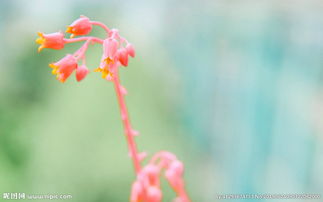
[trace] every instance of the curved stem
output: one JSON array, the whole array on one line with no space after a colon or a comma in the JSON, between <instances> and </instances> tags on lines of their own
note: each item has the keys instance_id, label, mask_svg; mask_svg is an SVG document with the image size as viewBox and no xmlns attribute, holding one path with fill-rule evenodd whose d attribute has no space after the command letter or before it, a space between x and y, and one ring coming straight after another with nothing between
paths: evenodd
<instances>
[{"instance_id":1,"label":"curved stem","mask_svg":"<svg viewBox=\"0 0 323 202\"><path fill-rule=\"evenodd\" d=\"M104 24L100 22L96 21L91 21L92 26L93 25L96 25L101 27L107 32L108 36L110 32L110 29Z\"/></svg>"},{"instance_id":2,"label":"curved stem","mask_svg":"<svg viewBox=\"0 0 323 202\"><path fill-rule=\"evenodd\" d=\"M82 41L86 40L86 42L73 54L76 58L77 60L81 58L84 58L84 55L87 49L89 44L91 43L89 42L103 43L103 40L100 39L95 37L81 37L79 38L69 39L65 39L66 44L67 43L70 43Z\"/></svg>"},{"instance_id":3,"label":"curved stem","mask_svg":"<svg viewBox=\"0 0 323 202\"><path fill-rule=\"evenodd\" d=\"M89 44L91 41L91 39L88 39L81 47L81 48L77 50L74 54L74 55L78 61L80 58L84 58L84 56Z\"/></svg>"},{"instance_id":4,"label":"curved stem","mask_svg":"<svg viewBox=\"0 0 323 202\"><path fill-rule=\"evenodd\" d=\"M103 42L103 40L99 38L95 37L91 37L87 36L89 37L83 37L68 39L64 39L65 43L72 43L77 42L90 40L94 42L102 44Z\"/></svg>"},{"instance_id":5,"label":"curved stem","mask_svg":"<svg viewBox=\"0 0 323 202\"><path fill-rule=\"evenodd\" d=\"M126 104L125 102L124 95L121 90L122 86L120 84L118 72L118 70L116 70L113 80L118 101L120 108L121 116L124 128L125 134L127 139L128 147L130 151L131 158L132 158L136 174L138 174L139 173L141 169L140 162L137 150L136 144L134 139L133 130L131 126Z\"/></svg>"}]
</instances>

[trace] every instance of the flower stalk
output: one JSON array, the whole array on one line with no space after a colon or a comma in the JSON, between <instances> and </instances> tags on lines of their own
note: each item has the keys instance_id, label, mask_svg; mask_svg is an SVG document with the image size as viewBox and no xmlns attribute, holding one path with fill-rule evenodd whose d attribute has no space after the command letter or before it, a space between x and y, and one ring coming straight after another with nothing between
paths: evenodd
<instances>
[{"instance_id":1,"label":"flower stalk","mask_svg":"<svg viewBox=\"0 0 323 202\"><path fill-rule=\"evenodd\" d=\"M121 117L123 123L124 129L124 134L125 132L131 159L132 157L133 164L136 174L137 174L141 171L140 161L137 149L136 143L134 139L135 136L131 125L127 108L126 103L124 98L125 94L122 90L123 87L121 86L118 73L118 70L114 76L114 77L113 81L120 109Z\"/></svg>"},{"instance_id":2,"label":"flower stalk","mask_svg":"<svg viewBox=\"0 0 323 202\"><path fill-rule=\"evenodd\" d=\"M94 71L102 73L102 78L113 83L119 105L122 123L123 123L124 132L127 142L130 156L132 160L134 169L136 175L136 179L132 186L130 198L130 202L161 202L162 198L162 192L160 186L160 177L163 173L170 185L177 195L174 202L191 202L185 190L183 178L184 167L182 162L179 161L174 154L166 151L162 151L154 155L147 165L142 166L141 162L146 156L145 152L139 153L136 144L135 138L139 133L132 128L130 119L125 99L127 92L125 88L121 85L119 75L119 68L128 66L128 61L129 57L135 57L135 48L125 38L121 37L117 29L109 29L105 24L95 21L91 21L86 16L82 16L76 20L67 28L66 32L71 34L69 38L64 38L64 34L60 32L49 34L38 33L39 37L36 41L40 46L38 49L39 53L44 48L58 49L63 49L66 44L84 41L83 45L73 54L68 54L63 58L57 62L48 65L52 68L52 72L60 82L64 83L72 74L75 70L76 81L82 81L90 71L86 66L86 59L85 54L90 44L98 43L103 45L103 52L100 64ZM105 30L107 36L105 39L89 36L82 36L90 33L93 26L99 26ZM82 37L74 38L78 36Z\"/></svg>"}]
</instances>

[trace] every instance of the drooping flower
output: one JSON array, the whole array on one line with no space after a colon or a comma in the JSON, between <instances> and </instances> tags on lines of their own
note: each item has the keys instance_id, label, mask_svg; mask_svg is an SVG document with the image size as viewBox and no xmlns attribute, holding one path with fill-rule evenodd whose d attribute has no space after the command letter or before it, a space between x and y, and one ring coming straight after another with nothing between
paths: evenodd
<instances>
[{"instance_id":1,"label":"drooping flower","mask_svg":"<svg viewBox=\"0 0 323 202\"><path fill-rule=\"evenodd\" d=\"M131 202L139 202L143 201L156 202L160 202L162 198L162 194L160 189L159 174L160 170L157 166L152 164L148 164L148 165L144 167L138 175L137 180L133 183L132 187L131 196Z\"/></svg>"},{"instance_id":2,"label":"drooping flower","mask_svg":"<svg viewBox=\"0 0 323 202\"><path fill-rule=\"evenodd\" d=\"M65 82L66 80L73 72L77 67L77 61L73 55L69 54L65 56L65 57L58 61L59 62L49 64L50 67L53 68L52 72L60 82Z\"/></svg>"},{"instance_id":3,"label":"drooping flower","mask_svg":"<svg viewBox=\"0 0 323 202\"><path fill-rule=\"evenodd\" d=\"M160 170L159 169L156 165L150 164L148 164L148 165L144 167L143 171L142 171L146 177L148 181L149 185L154 186L159 186L159 174Z\"/></svg>"},{"instance_id":4,"label":"drooping flower","mask_svg":"<svg viewBox=\"0 0 323 202\"><path fill-rule=\"evenodd\" d=\"M160 181L159 177L163 171L167 180L173 189L176 193L177 197L175 200L177 202L188 202L190 201L185 191L184 183L183 178L184 167L182 162L177 159L176 156L169 152L163 151L153 156L149 163L138 173L136 181L133 184L131 194L131 202L161 202L162 198L162 194L160 185Z\"/></svg>"},{"instance_id":5,"label":"drooping flower","mask_svg":"<svg viewBox=\"0 0 323 202\"><path fill-rule=\"evenodd\" d=\"M89 72L88 68L84 65L80 65L82 66L78 66L76 70L76 78L78 82L79 82L85 78Z\"/></svg>"},{"instance_id":6,"label":"drooping flower","mask_svg":"<svg viewBox=\"0 0 323 202\"><path fill-rule=\"evenodd\" d=\"M130 202L139 202L143 200L144 196L144 191L143 187L141 183L137 181L135 181L132 186L130 198Z\"/></svg>"},{"instance_id":7,"label":"drooping flower","mask_svg":"<svg viewBox=\"0 0 323 202\"><path fill-rule=\"evenodd\" d=\"M182 181L181 176L177 174L174 170L169 169L165 172L165 176L169 183L176 192L180 192L178 191L181 190L183 185Z\"/></svg>"},{"instance_id":8,"label":"drooping flower","mask_svg":"<svg viewBox=\"0 0 323 202\"><path fill-rule=\"evenodd\" d=\"M61 32L57 32L49 34L45 34L40 32L38 32L39 38L36 39L36 43L40 44L39 49L38 47L38 52L40 52L43 48L60 49L64 48L65 41L64 40L64 34Z\"/></svg>"},{"instance_id":9,"label":"drooping flower","mask_svg":"<svg viewBox=\"0 0 323 202\"><path fill-rule=\"evenodd\" d=\"M67 33L71 33L71 36L69 37L73 38L75 36L81 35L85 35L91 32L92 29L92 25L89 19L85 16L79 16L81 17L76 20L69 26L68 27L66 31Z\"/></svg>"},{"instance_id":10,"label":"drooping flower","mask_svg":"<svg viewBox=\"0 0 323 202\"><path fill-rule=\"evenodd\" d=\"M162 193L159 187L153 186L149 186L147 189L146 197L146 201L153 202L161 202L162 197Z\"/></svg>"},{"instance_id":11,"label":"drooping flower","mask_svg":"<svg viewBox=\"0 0 323 202\"><path fill-rule=\"evenodd\" d=\"M113 65L114 66L115 66L114 61L109 58L106 58L105 60L104 54L101 59L101 62L99 67L95 69L94 68L94 72L98 72L102 73L102 77L103 79L112 80L113 74L111 70Z\"/></svg>"},{"instance_id":12,"label":"drooping flower","mask_svg":"<svg viewBox=\"0 0 323 202\"><path fill-rule=\"evenodd\" d=\"M102 74L102 78L109 80L111 80L116 69L119 65L118 57L117 56L118 44L117 40L116 40L112 38L108 38L103 41L103 54L101 58L101 62L99 67L94 70L96 72L101 72Z\"/></svg>"},{"instance_id":13,"label":"drooping flower","mask_svg":"<svg viewBox=\"0 0 323 202\"><path fill-rule=\"evenodd\" d=\"M103 44L103 53L100 65L95 71L101 72L103 78L114 82L117 95L121 111L121 115L124 125L128 142L130 156L133 160L136 173L136 180L132 186L130 202L161 202L162 198L162 193L159 178L164 171L164 175L177 195L175 202L191 202L185 191L183 177L183 164L177 160L175 155L166 151L162 151L153 156L146 166L141 167L141 163L147 154L144 152L138 153L136 150L136 145L133 138L140 133L132 129L123 97L127 94L127 91L120 83L117 70L121 65L126 66L128 65L129 56L135 57L135 48L126 39L119 35L118 29L110 29L102 23L94 21L90 21L87 17L82 16L73 22L65 32L71 33L71 37L88 34L92 29L92 25L96 25L102 27L106 32L108 38L104 40L93 36L81 37L74 39L65 39L63 33L59 32L51 34L37 33L41 37L35 41L40 44L38 51L40 51L44 48L48 48L59 49L63 48L65 43L72 43L81 41L85 41L82 47L76 51L73 55L69 54L57 62L48 65L53 69L52 72L56 76L59 81L64 82L69 78L73 71L76 71L76 80L79 81L83 80L89 72L86 66L86 61L85 54L89 44L96 43ZM79 60L82 60L82 65L78 66Z\"/></svg>"},{"instance_id":14,"label":"drooping flower","mask_svg":"<svg viewBox=\"0 0 323 202\"><path fill-rule=\"evenodd\" d=\"M105 58L105 59L107 58L111 58L109 59L113 60L117 52L118 48L118 44L117 40L116 40L112 38L107 38L109 39L105 39L103 43L103 54Z\"/></svg>"}]
</instances>

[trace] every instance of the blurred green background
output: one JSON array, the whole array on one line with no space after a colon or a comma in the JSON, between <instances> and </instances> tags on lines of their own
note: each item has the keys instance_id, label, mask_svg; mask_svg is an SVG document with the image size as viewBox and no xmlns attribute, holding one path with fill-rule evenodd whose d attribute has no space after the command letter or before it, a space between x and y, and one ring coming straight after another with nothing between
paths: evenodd
<instances>
[{"instance_id":1,"label":"blurred green background","mask_svg":"<svg viewBox=\"0 0 323 202\"><path fill-rule=\"evenodd\" d=\"M323 22L323 2L318 0L286 1L229 0L175 1L124 1L58 0L54 1L34 0L1 0L0 5L0 192L24 192L28 194L71 194L73 198L66 201L85 202L117 202L127 201L134 176L124 137L116 98L112 84L103 80L99 73L90 73L84 81L78 84L72 76L65 84L58 83L47 65L76 50L82 44L68 44L64 50L57 51L45 49L38 55L35 41L37 31L48 33L65 30L68 25L82 14L115 28L136 47L136 57L120 72L122 82L128 91L127 102L134 127L142 133L137 139L140 150L152 154L161 150L168 150L176 154L186 165L185 178L188 191L194 202L216 202L218 194L310 193L323 194ZM87 53L87 65L92 69L98 67L101 54L101 46L93 45ZM164 182L165 201L170 201L174 195ZM92 35L103 36L103 30L95 28Z\"/></svg>"}]
</instances>

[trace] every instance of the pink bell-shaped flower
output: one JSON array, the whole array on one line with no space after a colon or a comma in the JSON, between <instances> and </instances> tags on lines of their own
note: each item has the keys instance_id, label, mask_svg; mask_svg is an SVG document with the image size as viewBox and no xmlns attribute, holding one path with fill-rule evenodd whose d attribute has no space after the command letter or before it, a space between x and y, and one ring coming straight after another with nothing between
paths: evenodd
<instances>
[{"instance_id":1,"label":"pink bell-shaped flower","mask_svg":"<svg viewBox=\"0 0 323 202\"><path fill-rule=\"evenodd\" d=\"M91 32L92 28L92 25L89 19L85 16L80 16L80 18L76 20L69 26L68 27L66 31L67 33L71 33L71 38L73 38L75 36L81 35L85 35Z\"/></svg>"},{"instance_id":2,"label":"pink bell-shaped flower","mask_svg":"<svg viewBox=\"0 0 323 202\"><path fill-rule=\"evenodd\" d=\"M43 48L60 49L64 48L65 41L64 40L64 34L60 32L50 33L52 34L46 34L39 32L38 33L39 38L37 40L36 38L36 43L40 44L39 49L38 47L38 52L40 52Z\"/></svg>"},{"instance_id":3,"label":"pink bell-shaped flower","mask_svg":"<svg viewBox=\"0 0 323 202\"><path fill-rule=\"evenodd\" d=\"M159 170L157 166L150 164L148 164L143 170L144 175L145 175L148 180L148 182L150 185L159 186Z\"/></svg>"},{"instance_id":4,"label":"pink bell-shaped flower","mask_svg":"<svg viewBox=\"0 0 323 202\"><path fill-rule=\"evenodd\" d=\"M65 82L66 80L73 72L77 67L77 61L73 55L69 54L65 56L65 57L58 61L59 62L49 64L50 67L53 68L52 73L55 75L57 75L57 79L62 82Z\"/></svg>"},{"instance_id":5,"label":"pink bell-shaped flower","mask_svg":"<svg viewBox=\"0 0 323 202\"><path fill-rule=\"evenodd\" d=\"M135 181L132 186L132 188L130 198L130 202L138 202L143 200L143 195L144 191L141 183L137 181Z\"/></svg>"},{"instance_id":6,"label":"pink bell-shaped flower","mask_svg":"<svg viewBox=\"0 0 323 202\"><path fill-rule=\"evenodd\" d=\"M105 59L110 58L112 60L113 60L115 55L116 55L118 47L118 43L117 40L116 40L112 38L107 38L109 39L105 39L103 43L103 52Z\"/></svg>"}]
</instances>

